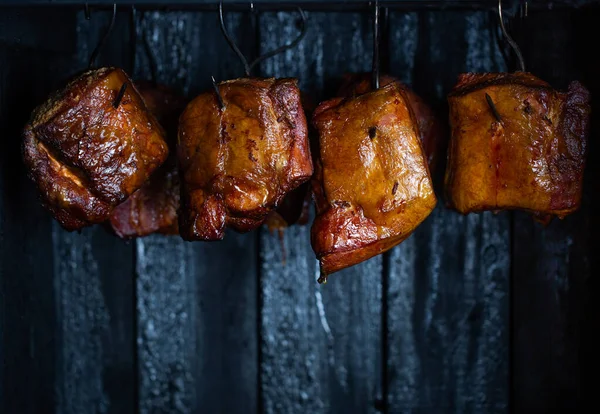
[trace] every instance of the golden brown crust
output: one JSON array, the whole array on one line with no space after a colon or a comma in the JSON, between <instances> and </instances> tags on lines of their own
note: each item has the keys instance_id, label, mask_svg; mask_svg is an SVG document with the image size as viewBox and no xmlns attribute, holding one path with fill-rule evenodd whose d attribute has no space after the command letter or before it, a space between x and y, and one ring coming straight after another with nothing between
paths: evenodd
<instances>
[{"instance_id":1,"label":"golden brown crust","mask_svg":"<svg viewBox=\"0 0 600 414\"><path fill-rule=\"evenodd\" d=\"M180 119L178 155L182 177L182 205L180 211L180 233L185 240L217 240L222 238L226 225L240 232L252 230L262 224L270 212L275 209L287 193L309 179L312 173L312 165L305 118L296 81L292 79L250 79L244 78L220 83L219 88L226 109L220 110L215 92L201 94L189 104Z\"/></svg>"},{"instance_id":2,"label":"golden brown crust","mask_svg":"<svg viewBox=\"0 0 600 414\"><path fill-rule=\"evenodd\" d=\"M449 97L450 117L452 131L445 182L448 206L464 214L487 210L517 209L529 211L541 218L552 216L564 217L577 209L580 204L590 108L588 91L577 81L571 84L567 93L557 92L545 82L527 73L512 73L463 74ZM500 118L499 122L487 100L487 93Z\"/></svg>"},{"instance_id":3,"label":"golden brown crust","mask_svg":"<svg viewBox=\"0 0 600 414\"><path fill-rule=\"evenodd\" d=\"M180 196L179 177L176 161L176 144L178 117L185 107L187 101L175 92L163 85L155 85L149 82L136 82L137 87L147 107L165 129L170 151L169 157L161 167L155 171L147 182L127 199L113 210L110 221L113 230L118 236L123 238L142 237L156 232L164 234L179 234L177 216Z\"/></svg>"},{"instance_id":4,"label":"golden brown crust","mask_svg":"<svg viewBox=\"0 0 600 414\"><path fill-rule=\"evenodd\" d=\"M406 91L399 83L393 82L374 92L370 92L351 98L336 98L322 103L315 111L313 122L319 133L320 152L313 179L313 192L318 214L311 229L311 243L325 273L329 274L360 262L385 251L404 240L432 211L436 203L431 180Z\"/></svg>"},{"instance_id":5,"label":"golden brown crust","mask_svg":"<svg viewBox=\"0 0 600 414\"><path fill-rule=\"evenodd\" d=\"M43 203L66 229L73 230L106 220L112 209L140 187L154 170L163 163L169 152L163 137L164 133L155 118L150 114L128 76L119 68L104 68L84 73L69 83L66 88L54 95L33 112L31 120L25 128L23 150L25 163L42 196ZM113 107L113 103L124 82L128 84L118 109Z\"/></svg>"},{"instance_id":6,"label":"golden brown crust","mask_svg":"<svg viewBox=\"0 0 600 414\"><path fill-rule=\"evenodd\" d=\"M442 149L442 145L445 138L445 132L441 122L429 105L409 87L402 83L401 84L397 78L383 73L380 77L380 86L384 86L397 81L404 89L408 98L418 126L419 134L428 162L428 166L432 175L434 174ZM354 97L371 91L371 72L361 73L345 74L343 78L343 83L338 92L338 96L347 97Z\"/></svg>"}]
</instances>

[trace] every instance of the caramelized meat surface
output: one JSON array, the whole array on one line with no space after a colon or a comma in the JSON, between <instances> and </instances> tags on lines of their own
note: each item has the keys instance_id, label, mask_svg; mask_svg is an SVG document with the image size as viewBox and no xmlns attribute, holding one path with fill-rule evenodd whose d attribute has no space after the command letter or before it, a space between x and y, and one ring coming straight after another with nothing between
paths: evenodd
<instances>
[{"instance_id":1,"label":"caramelized meat surface","mask_svg":"<svg viewBox=\"0 0 600 414\"><path fill-rule=\"evenodd\" d=\"M382 87L396 81L404 89L412 110L418 127L419 135L427 159L430 172L433 176L437 164L444 139L444 129L439 119L429 105L410 88L406 85L401 83L394 77L384 74L380 76L380 86ZM371 91L371 72L367 73L346 74L337 96L346 97L352 97L366 93Z\"/></svg>"},{"instance_id":2,"label":"caramelized meat surface","mask_svg":"<svg viewBox=\"0 0 600 414\"><path fill-rule=\"evenodd\" d=\"M178 119L186 104L186 100L168 88L162 85L154 85L146 81L135 83L149 111L154 115L165 130L170 153L166 162L154 172L148 181L137 191L113 210L110 221L113 231L119 236L123 238L142 237L156 232L164 234L178 234L177 210L179 206L180 193L179 178L176 162L176 147Z\"/></svg>"},{"instance_id":3,"label":"caramelized meat surface","mask_svg":"<svg viewBox=\"0 0 600 414\"><path fill-rule=\"evenodd\" d=\"M219 90L225 106L221 110L216 93L205 93L194 99L186 108L180 119L178 153L182 183L182 198L179 216L180 232L185 240L218 240L223 238L226 225L241 233L257 228L280 203L286 194L310 178L313 170L308 139L306 122L296 81L291 79L251 79L243 78L220 83Z\"/></svg>"},{"instance_id":4,"label":"caramelized meat surface","mask_svg":"<svg viewBox=\"0 0 600 414\"><path fill-rule=\"evenodd\" d=\"M445 182L448 205L464 214L486 210L519 209L529 211L538 216L564 216L576 210L581 203L582 183L590 108L588 91L578 82L571 83L567 93L556 92L550 85L528 73L519 72L514 74L505 73L463 74L449 96L450 116L452 131Z\"/></svg>"},{"instance_id":5,"label":"caramelized meat surface","mask_svg":"<svg viewBox=\"0 0 600 414\"><path fill-rule=\"evenodd\" d=\"M310 182L306 182L290 192L286 195L275 211L271 211L264 224L272 231L276 230L281 231L293 225L305 225L309 222L310 208L312 197ZM306 118L310 119L317 105L311 96L301 91L302 104ZM316 132L311 124L307 124L312 155L318 153L313 146L316 141Z\"/></svg>"},{"instance_id":6,"label":"caramelized meat surface","mask_svg":"<svg viewBox=\"0 0 600 414\"><path fill-rule=\"evenodd\" d=\"M164 162L168 154L163 130L149 111L129 78L120 68L102 68L86 72L72 81L63 89L34 111L31 120L25 128L23 148L24 160L30 175L40 191L43 203L66 230L75 230L88 225L106 221L114 207L143 185L153 171ZM127 86L117 108L112 105L125 82Z\"/></svg>"},{"instance_id":7,"label":"caramelized meat surface","mask_svg":"<svg viewBox=\"0 0 600 414\"><path fill-rule=\"evenodd\" d=\"M311 229L311 242L323 272L327 275L382 253L406 239L419 224L430 214L436 203L431 180L406 91L400 83L394 82L373 92L369 92L352 98L338 98L322 103L315 112L313 122L319 133L320 152L313 180L313 191L318 214Z\"/></svg>"}]
</instances>

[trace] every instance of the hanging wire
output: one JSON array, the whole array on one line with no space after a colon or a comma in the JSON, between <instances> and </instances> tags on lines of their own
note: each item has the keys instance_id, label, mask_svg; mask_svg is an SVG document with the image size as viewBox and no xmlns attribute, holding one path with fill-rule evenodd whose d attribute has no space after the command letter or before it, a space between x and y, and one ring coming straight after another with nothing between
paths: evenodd
<instances>
[{"instance_id":1,"label":"hanging wire","mask_svg":"<svg viewBox=\"0 0 600 414\"><path fill-rule=\"evenodd\" d=\"M242 63L244 67L244 69L246 76L250 76L250 67L245 57L234 41L230 36L226 29L224 21L223 10L223 4L221 1L219 4L219 17L220 27L223 34L227 42L232 49L236 54Z\"/></svg>"},{"instance_id":2,"label":"hanging wire","mask_svg":"<svg viewBox=\"0 0 600 414\"><path fill-rule=\"evenodd\" d=\"M379 4L378 0L377 0L374 7L373 44L373 50L372 73L371 86L373 90L379 89L380 85L380 73L379 50L380 30L379 26L380 14Z\"/></svg>"},{"instance_id":3,"label":"hanging wire","mask_svg":"<svg viewBox=\"0 0 600 414\"><path fill-rule=\"evenodd\" d=\"M89 60L88 68L91 69L95 64L96 59L107 40L113 28L116 19L117 7L116 3L113 3L113 9L111 19L109 25L106 30L101 40L93 51L91 56ZM89 8L88 10L88 16L89 14Z\"/></svg>"},{"instance_id":4,"label":"hanging wire","mask_svg":"<svg viewBox=\"0 0 600 414\"><path fill-rule=\"evenodd\" d=\"M300 34L291 42L287 44L273 50L265 53L254 60L250 65L250 71L259 63L269 58L293 48L299 44L306 35L306 26L307 18L305 12L298 6L297 10L300 15L301 20L300 21Z\"/></svg>"},{"instance_id":5,"label":"hanging wire","mask_svg":"<svg viewBox=\"0 0 600 414\"><path fill-rule=\"evenodd\" d=\"M220 27L223 34L229 45L236 54L244 66L245 75L249 77L252 69L259 63L267 59L285 51L295 47L304 37L306 33L306 27L307 17L303 10L299 6L297 9L301 18L300 34L291 42L287 44L266 53L258 57L249 64L246 58L236 44L227 31L224 21L223 10L223 3L219 2L219 17ZM254 9L253 2L250 7Z\"/></svg>"},{"instance_id":6,"label":"hanging wire","mask_svg":"<svg viewBox=\"0 0 600 414\"><path fill-rule=\"evenodd\" d=\"M515 53L517 57L519 63L520 71L525 72L525 65L523 57L519 47L509 34L507 33L504 22L503 18L502 9L502 0L499 0L498 5L498 9L500 25L503 35Z\"/></svg>"}]
</instances>

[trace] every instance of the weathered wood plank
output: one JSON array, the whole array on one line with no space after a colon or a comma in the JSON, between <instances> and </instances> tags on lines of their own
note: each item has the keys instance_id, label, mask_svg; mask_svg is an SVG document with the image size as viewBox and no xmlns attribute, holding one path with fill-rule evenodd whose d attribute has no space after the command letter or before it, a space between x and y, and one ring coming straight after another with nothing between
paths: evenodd
<instances>
[{"instance_id":1,"label":"weathered wood plank","mask_svg":"<svg viewBox=\"0 0 600 414\"><path fill-rule=\"evenodd\" d=\"M590 90L592 97L592 127L588 149L588 156L584 184L584 206L580 215L584 217L576 224L582 227L576 227L578 234L573 241L573 246L583 238L585 243L575 248L583 253L584 257L580 257L581 253L570 255L570 266L576 259L587 265L586 273L577 277L577 284L572 292L577 292L577 296L570 295L568 310L570 328L568 332L578 339L577 359L579 370L577 374L579 380L579 401L582 407L588 406L597 400L597 389L593 381L586 380L595 376L600 366L600 356L597 351L600 347L600 341L597 334L597 325L600 318L600 277L600 257L597 253L600 249L600 238L594 236L600 233L600 216L594 212L593 207L600 205L600 193L597 189L600 178L600 143L596 138L600 131L600 114L597 110L600 96L600 79L597 75L600 70L600 55L590 54L587 41L594 35L600 14L600 10L597 8L592 11L582 11L572 14L570 22L572 30L570 39L573 50L573 76L577 76Z\"/></svg>"},{"instance_id":2,"label":"weathered wood plank","mask_svg":"<svg viewBox=\"0 0 600 414\"><path fill-rule=\"evenodd\" d=\"M381 390L381 256L332 276L326 285L317 285L318 267L309 240L310 225L286 229L282 241L264 229L261 234L261 381L262 399L265 412L303 413L308 412L374 412ZM282 77L293 76L300 78L300 87L317 100L329 97L335 92L338 81L343 72L365 70L371 66L371 29L368 16L355 14L339 14L309 13L306 38L296 48L265 62L262 67L262 75ZM292 40L298 33L294 21L299 17L292 13L264 13L260 17L261 49L265 52Z\"/></svg>"},{"instance_id":3,"label":"weathered wood plank","mask_svg":"<svg viewBox=\"0 0 600 414\"><path fill-rule=\"evenodd\" d=\"M56 328L55 294L53 285L51 223L49 217L39 204L34 187L26 177L23 165L19 158L21 129L28 117L32 101L42 99L36 87L47 88L51 77L57 73L48 75L41 73L42 60L5 45L0 45L0 128L6 138L0 156L0 363L0 411L32 414L55 405L54 388L54 373L56 365L54 336ZM31 85L21 85L20 80L23 75L33 78ZM44 55L44 59L57 61L56 56Z\"/></svg>"},{"instance_id":4,"label":"weathered wood plank","mask_svg":"<svg viewBox=\"0 0 600 414\"><path fill-rule=\"evenodd\" d=\"M534 222L528 215L520 213L515 216L513 293L514 311L513 360L515 412L521 413L540 412L562 412L577 411L582 405L585 395L583 391L588 381L584 376L587 366L598 367L593 362L596 357L589 352L584 360L580 351L584 345L585 331L597 331L597 323L584 322L592 295L598 296L596 291L590 290L592 281L598 272L593 272L592 264L595 259L591 244L593 231L591 226L595 215L591 210L595 180L586 176L587 193L581 210L563 220L555 220L546 228ZM573 16L568 13L532 13L523 24L523 33L517 36L530 71L558 88L562 88L585 73L583 81L590 82L597 92L596 72L590 72L595 65L588 66L589 52L585 52L585 60L575 54L578 48L574 34ZM587 22L588 27L578 30L590 36L597 12ZM597 151L589 151L589 165L598 159ZM598 177L596 167L587 171ZM592 134L590 141L593 150L595 140Z\"/></svg>"},{"instance_id":5,"label":"weathered wood plank","mask_svg":"<svg viewBox=\"0 0 600 414\"><path fill-rule=\"evenodd\" d=\"M392 251L387 295L388 315L388 403L390 412L448 413L453 412L484 413L506 412L508 408L509 292L509 215L476 214L465 217L444 208L441 198L438 207L410 238ZM485 13L464 14L432 12L406 15L392 14L390 23L392 52L391 72L413 85L415 90L441 111L440 115L447 119L445 97L461 71L486 71L502 69L501 59L489 30L493 17Z\"/></svg>"},{"instance_id":6,"label":"weathered wood plank","mask_svg":"<svg viewBox=\"0 0 600 414\"><path fill-rule=\"evenodd\" d=\"M80 362L88 356L83 354L90 348L69 348L74 334L83 333L73 329L71 314L63 315L63 309L76 310L87 298L64 296L60 282L66 274L58 275L56 270L61 268L62 258L54 254L52 234L54 226L48 213L40 206L34 186L27 178L20 157L20 132L34 106L44 100L47 94L60 85L74 65L75 39L75 14L57 10L43 11L3 12L4 28L13 34L2 39L3 69L2 102L8 104L1 109L2 129L8 138L2 156L2 232L8 244L2 244L2 305L6 310L4 332L6 343L3 354L3 376L7 385L3 412L33 413L38 412L75 412L60 409L63 400L69 396L62 385L76 378L64 379L65 370L75 373L80 372ZM106 346L105 358L94 371L78 376L84 382L88 374L98 373L102 382L102 368L110 369L116 367L110 360L111 348ZM77 281L68 281L70 287L77 286ZM123 376L123 390L127 386ZM89 324L86 329L97 328ZM85 385L78 390L87 391ZM83 315L75 318L85 319Z\"/></svg>"},{"instance_id":7,"label":"weathered wood plank","mask_svg":"<svg viewBox=\"0 0 600 414\"><path fill-rule=\"evenodd\" d=\"M257 297L256 238L254 234L242 235L229 232L223 241L215 243L185 242L178 237L153 236L137 240L137 282L139 391L140 411L144 413L169 412L253 412L257 405ZM190 98L209 88L211 74L219 81L242 75L244 69L221 36L216 13L165 13L153 12L145 15L139 30L141 36L145 36L156 64L158 81L188 94ZM226 13L226 24L245 54L251 49L254 35L247 15ZM140 36L137 77L148 77L150 64Z\"/></svg>"},{"instance_id":8,"label":"weathered wood plank","mask_svg":"<svg viewBox=\"0 0 600 414\"><path fill-rule=\"evenodd\" d=\"M133 246L120 241L107 232L105 228L98 226L84 229L81 233L70 233L63 230L58 223L53 222L53 230L55 287L57 298L56 310L58 317L57 366L56 379L57 411L61 413L110 412L132 412L135 406L134 346L134 322L132 301L133 297ZM104 32L111 14L96 12L89 21L85 19L84 12L76 13L76 34L77 54L68 73L62 73L63 80L86 67L91 52ZM97 65L126 65L118 38L127 38L127 20L120 14L110 38L98 58Z\"/></svg>"}]
</instances>

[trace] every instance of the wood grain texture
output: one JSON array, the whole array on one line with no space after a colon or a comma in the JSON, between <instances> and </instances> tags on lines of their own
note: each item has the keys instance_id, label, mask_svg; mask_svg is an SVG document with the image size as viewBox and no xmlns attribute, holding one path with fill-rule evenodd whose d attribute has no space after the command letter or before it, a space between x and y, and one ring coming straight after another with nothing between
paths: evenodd
<instances>
[{"instance_id":1,"label":"wood grain texture","mask_svg":"<svg viewBox=\"0 0 600 414\"><path fill-rule=\"evenodd\" d=\"M57 326L56 411L62 413L107 412L132 411L135 405L135 388L134 373L131 369L134 363L133 346L133 308L131 304L133 297L133 246L117 240L102 227L87 228L80 233L64 231L55 221L53 227L54 285L56 297ZM109 20L109 13L96 13L93 20L87 21L81 12L76 14L76 26L72 29L76 37L77 53L67 73L63 73L61 77L68 78L86 67L91 52L102 35ZM110 42L99 57L97 64L123 65L119 48L112 48ZM127 32L127 22L120 19L116 22L112 35L116 37L125 37Z\"/></svg>"},{"instance_id":2,"label":"wood grain texture","mask_svg":"<svg viewBox=\"0 0 600 414\"><path fill-rule=\"evenodd\" d=\"M140 411L144 413L241 412L255 411L257 404L257 298L256 238L254 234L240 235L229 231L223 241L216 243L186 243L178 237L153 236L137 240L137 272L138 350ZM220 81L243 74L243 68L220 34L216 13L165 13L153 12L145 14L139 28L137 78L149 78L151 64L156 66L157 81L184 93L191 98L209 88L212 74ZM226 24L244 52L251 53L253 34L248 15L226 13Z\"/></svg>"},{"instance_id":3,"label":"wood grain texture","mask_svg":"<svg viewBox=\"0 0 600 414\"><path fill-rule=\"evenodd\" d=\"M24 13L14 10L2 12L3 35L0 43L0 128L3 132L4 142L0 157L0 304L2 311L0 357L1 361L0 386L3 395L0 399L0 411L8 413L25 413L54 412L57 401L55 390L56 374L59 364L57 355L60 344L57 304L59 299L54 282L54 261L52 243L52 222L48 213L40 206L35 188L27 177L21 158L21 131L34 105L40 103L64 75L64 70L73 64L69 54L74 52L74 43L67 41L74 31L75 21L72 14L60 10ZM46 35L52 30L51 21L61 21L64 25L52 35ZM13 36L5 36L9 31Z\"/></svg>"},{"instance_id":4,"label":"wood grain texture","mask_svg":"<svg viewBox=\"0 0 600 414\"><path fill-rule=\"evenodd\" d=\"M475 214L464 217L443 207L444 200L440 197L438 207L410 238L392 251L387 295L388 319L388 403L390 412L448 413L500 413L508 410L509 290L510 251L509 246L509 219L506 213L495 216L491 213ZM447 119L445 97L460 72L502 70L501 60L489 31L491 16L486 13L469 13L465 14L432 12L408 15L392 14L390 22L392 53L391 72L410 84Z\"/></svg>"},{"instance_id":5,"label":"wood grain texture","mask_svg":"<svg viewBox=\"0 0 600 414\"><path fill-rule=\"evenodd\" d=\"M586 330L597 330L596 326L585 321L591 297L598 297L598 290L591 290L593 279L598 273L592 273L592 264L595 259L592 247L592 226L595 214L591 212L593 192L589 188L597 181L588 175L585 182L587 191L581 210L562 220L555 220L545 228L533 222L528 215L521 213L515 216L513 293L514 309L513 363L515 411L519 413L576 411L582 407L584 387L588 381L583 375L588 365L593 365L593 355L581 360L580 352L585 345ZM596 75L590 76L587 62L583 64L576 54L578 48L574 30L564 34L551 28L571 26L573 17L571 13L533 13L516 35L523 47L524 56L531 71L557 88L566 88L568 83L587 73L587 79L594 87ZM594 163L598 153L590 151L588 156L593 169L588 168L587 174L594 173ZM590 142L593 149L595 140L592 134Z\"/></svg>"},{"instance_id":6,"label":"wood grain texture","mask_svg":"<svg viewBox=\"0 0 600 414\"><path fill-rule=\"evenodd\" d=\"M265 230L261 231L261 386L264 411L270 413L374 412L381 395L381 256L331 276L327 285L317 285L318 267L309 239L310 226L296 226L285 230L282 238ZM297 47L267 61L261 66L263 76L299 77L301 89L309 94L317 102L335 93L340 77L344 72L361 71L370 67L371 32L368 15L309 13L306 37ZM264 53L297 37L296 13L264 13L260 17L261 49Z\"/></svg>"},{"instance_id":7,"label":"wood grain texture","mask_svg":"<svg viewBox=\"0 0 600 414\"><path fill-rule=\"evenodd\" d=\"M282 240L266 231L242 235L228 233L222 243L185 243L176 237L153 236L125 244L97 227L80 233L64 233L41 206L20 160L20 131L32 108L84 65L108 20L107 12L93 9L91 22L84 19L81 6L1 9L0 16L0 127L5 137L0 158L0 413L41 413L336 412L499 413L570 412L595 399L598 362L597 322L600 315L598 240L600 217L592 208L600 202L598 187L599 169L598 116L594 110L583 207L576 215L542 228L524 214L515 214L510 236L512 214L460 216L439 206L415 234L384 258L378 258L331 277L327 285L316 284L318 267L309 243L309 227L287 229ZM505 70L491 31L497 27L494 14L442 11L390 14L390 72L409 83L447 119L446 95L461 71ZM136 78L149 77L149 64L142 42L145 36L157 61L158 80L192 96L210 87L210 75L220 80L242 75L242 67L222 38L214 11L162 12L146 12L139 28ZM370 22L367 14L310 12L307 38L298 47L266 62L256 74L299 77L302 88L319 101L335 92L339 75L347 70L368 70L371 62ZM574 12L531 13L521 26L513 19L509 28L523 49L528 69L561 88L577 77L592 90L594 108L598 107L600 58L588 45L595 37L600 8L589 8ZM282 44L296 35L295 13L261 13L256 37L248 14L226 13L227 24L247 55ZM122 6L115 29L97 63L121 65L130 72L129 10ZM514 332L509 339L508 294L512 294ZM508 285L511 241L513 272L511 292ZM443 166L435 179L439 193ZM327 8L331 2L321 2L314 7ZM410 3L419 8L430 2Z\"/></svg>"},{"instance_id":8,"label":"wood grain texture","mask_svg":"<svg viewBox=\"0 0 600 414\"><path fill-rule=\"evenodd\" d=\"M6 139L0 157L0 305L1 309L0 334L0 385L2 389L0 401L0 412L36 413L55 404L54 387L54 373L56 364L54 338L57 321L55 306L55 294L53 285L51 224L50 217L39 205L34 187L26 177L20 158L13 154L20 154L20 130L26 121L32 100L41 98L35 87L46 87L51 80L40 72L41 59L31 58L27 53L2 45L0 49L0 125ZM34 77L40 75L32 84L19 87L18 80L24 73ZM46 59L57 58L45 55Z\"/></svg>"}]
</instances>

